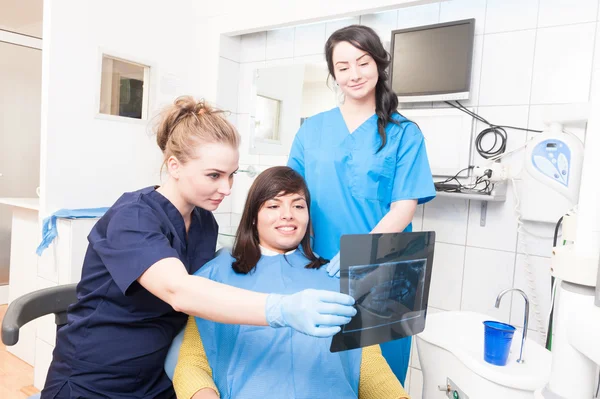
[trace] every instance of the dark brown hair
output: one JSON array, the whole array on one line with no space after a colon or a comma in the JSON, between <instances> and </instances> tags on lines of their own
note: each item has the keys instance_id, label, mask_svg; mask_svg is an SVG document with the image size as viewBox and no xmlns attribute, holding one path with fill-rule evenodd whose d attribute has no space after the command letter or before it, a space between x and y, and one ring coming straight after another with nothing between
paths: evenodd
<instances>
[{"instance_id":1,"label":"dark brown hair","mask_svg":"<svg viewBox=\"0 0 600 399\"><path fill-rule=\"evenodd\" d=\"M385 129L388 123L400 124L392 117L397 112L398 104L398 98L391 88L388 82L389 78L387 69L391 61L391 57L384 47L377 33L372 29L363 25L350 25L334 32L328 39L325 45L325 54L329 72L331 76L335 78L333 59L333 51L336 45L341 42L347 42L359 49L368 53L376 63L378 72L378 81L375 88L376 108L378 131L381 141L381 145L378 151L382 149L386 144L387 138Z\"/></svg>"},{"instance_id":2,"label":"dark brown hair","mask_svg":"<svg viewBox=\"0 0 600 399\"><path fill-rule=\"evenodd\" d=\"M256 224L259 211L266 202L280 195L295 194L303 194L306 200L308 211L310 216L310 195L306 184L302 176L292 169L286 166L278 166L267 169L257 176L250 189L247 197L242 217L238 228L235 242L232 253L235 260L232 265L233 269L238 273L247 274L255 268L261 256L258 232ZM302 239L300 245L305 256L309 261L305 268L318 268L325 264L325 260L315 255L310 244L311 221L309 220L305 235Z\"/></svg>"},{"instance_id":3,"label":"dark brown hair","mask_svg":"<svg viewBox=\"0 0 600 399\"><path fill-rule=\"evenodd\" d=\"M174 103L163 110L156 129L157 143L163 153L165 164L170 156L175 156L180 162L185 163L194 157L194 152L198 144L205 143L223 143L237 149L241 140L237 130L225 117L223 111L212 107L203 100L196 101L192 96L183 96L177 98Z\"/></svg>"}]
</instances>

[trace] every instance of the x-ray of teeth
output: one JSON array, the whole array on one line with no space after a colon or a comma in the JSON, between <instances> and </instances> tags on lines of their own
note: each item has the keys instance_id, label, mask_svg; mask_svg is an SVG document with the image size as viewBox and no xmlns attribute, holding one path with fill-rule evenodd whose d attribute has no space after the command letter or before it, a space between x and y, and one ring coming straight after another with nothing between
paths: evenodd
<instances>
[{"instance_id":1,"label":"x-ray of teeth","mask_svg":"<svg viewBox=\"0 0 600 399\"><path fill-rule=\"evenodd\" d=\"M356 314L349 323L342 327L341 331L332 338L331 352L347 350L378 344L416 334L424 330L433 259L435 236L435 232L412 232L404 233L349 235L342 236L340 256L340 292L347 293L355 299Z\"/></svg>"},{"instance_id":2,"label":"x-ray of teeth","mask_svg":"<svg viewBox=\"0 0 600 399\"><path fill-rule=\"evenodd\" d=\"M366 328L372 328L401 321L414 316L411 311L421 304L423 299L423 290L417 297L417 287L424 282L427 259L392 262L374 265L349 266L349 294L356 299L356 306L362 320L361 326L368 319L367 327L359 327L357 322L351 322L344 326L344 333Z\"/></svg>"}]
</instances>

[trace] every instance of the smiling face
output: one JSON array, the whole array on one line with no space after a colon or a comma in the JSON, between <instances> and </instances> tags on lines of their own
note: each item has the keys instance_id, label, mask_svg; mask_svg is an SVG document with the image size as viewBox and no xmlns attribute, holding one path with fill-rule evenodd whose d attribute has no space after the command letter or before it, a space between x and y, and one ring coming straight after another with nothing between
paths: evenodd
<instances>
[{"instance_id":1,"label":"smiling face","mask_svg":"<svg viewBox=\"0 0 600 399\"><path fill-rule=\"evenodd\" d=\"M197 146L194 158L189 160L184 164L179 162L174 158L167 161L170 175L175 178L176 188L181 199L184 203L199 207L209 211L215 211L226 196L230 195L233 182L233 177L238 168L239 151L228 144L220 143L205 143Z\"/></svg>"},{"instance_id":2,"label":"smiling face","mask_svg":"<svg viewBox=\"0 0 600 399\"><path fill-rule=\"evenodd\" d=\"M309 220L309 214L305 196L299 192L293 194L279 195L266 201L261 207L258 213L256 224L260 245L267 249L280 253L284 253L290 250L297 248L306 233Z\"/></svg>"},{"instance_id":3,"label":"smiling face","mask_svg":"<svg viewBox=\"0 0 600 399\"><path fill-rule=\"evenodd\" d=\"M379 78L377 64L368 52L359 49L346 41L341 41L335 45L333 49L332 58L334 74L335 79L341 90L348 99L356 100L360 101L375 96L375 88Z\"/></svg>"}]
</instances>

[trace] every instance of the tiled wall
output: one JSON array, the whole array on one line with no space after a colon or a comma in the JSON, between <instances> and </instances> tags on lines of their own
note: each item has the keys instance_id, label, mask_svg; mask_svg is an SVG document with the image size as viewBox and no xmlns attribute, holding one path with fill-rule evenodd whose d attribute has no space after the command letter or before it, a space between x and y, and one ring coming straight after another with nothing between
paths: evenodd
<instances>
[{"instance_id":1,"label":"tiled wall","mask_svg":"<svg viewBox=\"0 0 600 399\"><path fill-rule=\"evenodd\" d=\"M285 164L287 158L249 154L248 127L251 121L247 94L252 84L252 72L255 68L323 60L322 49L326 39L334 30L352 23L361 23L373 27L387 43L392 29L475 17L477 21L471 100L464 103L475 107L477 112L494 123L539 129L543 128L542 115L548 110L560 112L566 108L577 108L588 101L593 62L600 62L600 35L598 31L599 9L597 0L455 0L446 2L412 7L331 22L258 33L232 38L222 37L219 82L219 105L231 111L231 117L242 135L241 168L253 165L261 169L274 165ZM528 261L533 271L542 320L548 312L550 299L549 259L554 226L526 224L525 228L537 236L518 234L514 207L516 202L509 188L506 202L488 204L485 227L480 225L481 202L458 199L440 198L418 208L414 221L414 229L433 230L438 234L430 298L431 311L465 310L485 313L521 327L524 307L520 297L506 297L498 310L494 308L495 297L503 288L518 287L531 294L524 266ZM232 211L232 202L243 200L251 180L242 172L236 179L232 201L223 204L217 216L222 226L235 225L240 216ZM406 383L413 398L421 398L422 376L415 350ZM515 148L525 143L528 133L509 129L508 149ZM530 319L530 338L541 341L535 316L532 312ZM505 160L515 171L523 167L519 156ZM440 107L438 103L421 105L425 107ZM476 133L484 128L477 123ZM526 245L530 256L523 254ZM476 155L475 162L482 160Z\"/></svg>"}]
</instances>

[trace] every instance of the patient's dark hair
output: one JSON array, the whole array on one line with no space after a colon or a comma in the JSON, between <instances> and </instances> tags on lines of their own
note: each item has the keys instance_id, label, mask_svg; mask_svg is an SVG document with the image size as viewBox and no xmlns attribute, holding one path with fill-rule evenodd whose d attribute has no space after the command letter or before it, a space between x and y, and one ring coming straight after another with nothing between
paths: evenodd
<instances>
[{"instance_id":1,"label":"patient's dark hair","mask_svg":"<svg viewBox=\"0 0 600 399\"><path fill-rule=\"evenodd\" d=\"M232 253L235 260L232 265L233 269L238 273L247 274L255 268L261 256L258 232L256 224L259 212L265 202L281 195L296 194L303 194L310 214L310 195L306 184L302 176L292 169L286 166L276 166L268 169L258 175L250 188L241 220L238 228L235 242ZM303 253L309 261L305 268L318 268L325 264L325 260L315 255L310 244L311 221L309 220L306 232L300 243Z\"/></svg>"}]
</instances>

